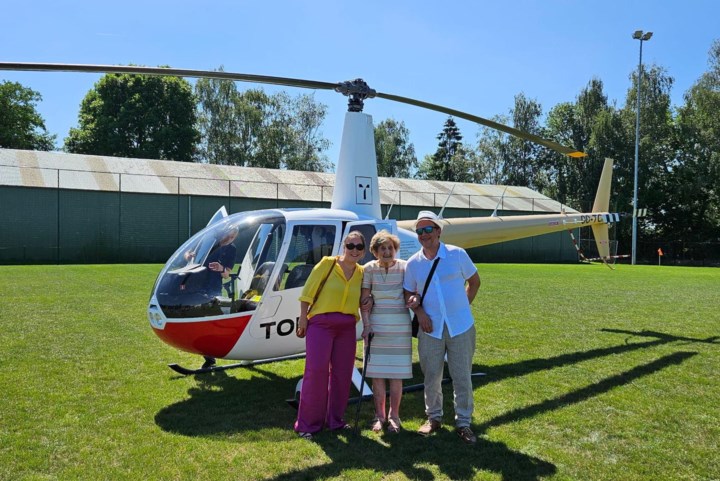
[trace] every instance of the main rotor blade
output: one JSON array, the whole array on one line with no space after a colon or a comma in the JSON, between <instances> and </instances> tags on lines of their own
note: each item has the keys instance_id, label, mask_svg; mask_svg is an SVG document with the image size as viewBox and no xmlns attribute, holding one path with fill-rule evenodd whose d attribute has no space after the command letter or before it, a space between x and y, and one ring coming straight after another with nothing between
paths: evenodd
<instances>
[{"instance_id":1,"label":"main rotor blade","mask_svg":"<svg viewBox=\"0 0 720 481\"><path fill-rule=\"evenodd\" d=\"M540 137L491 120L446 107L396 95L377 92L376 97L417 106L423 108L440 112L477 123L509 134L544 146L556 151L562 154L578 158L587 156L587 154L564 146L560 144Z\"/></svg>"},{"instance_id":2,"label":"main rotor blade","mask_svg":"<svg viewBox=\"0 0 720 481\"><path fill-rule=\"evenodd\" d=\"M118 73L173 76L199 78L209 78L315 89L332 90L348 95L354 94L345 90L343 86L349 83L334 83L291 78L215 71L136 66L84 64L33 63L18 62L0 62L0 70L39 71L54 71L96 73ZM468 120L544 146L570 157L583 157L587 154L540 137L484 118L446 107L392 94L378 93L373 92L369 97L375 96L389 100L425 108Z\"/></svg>"},{"instance_id":3,"label":"main rotor blade","mask_svg":"<svg viewBox=\"0 0 720 481\"><path fill-rule=\"evenodd\" d=\"M199 78L209 78L240 81L315 89L333 90L338 87L339 83L332 83L282 77L266 76L226 72L155 67L136 66L85 64L28 63L22 62L17 63L5 62L0 62L0 70L41 71L50 71L96 73L118 73L171 76Z\"/></svg>"}]
</instances>

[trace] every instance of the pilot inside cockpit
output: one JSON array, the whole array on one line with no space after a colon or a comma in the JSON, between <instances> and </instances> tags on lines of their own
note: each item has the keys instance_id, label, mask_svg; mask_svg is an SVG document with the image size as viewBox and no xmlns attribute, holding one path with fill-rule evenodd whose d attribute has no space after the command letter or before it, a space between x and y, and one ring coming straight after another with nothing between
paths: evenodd
<instances>
[{"instance_id":1,"label":"pilot inside cockpit","mask_svg":"<svg viewBox=\"0 0 720 481\"><path fill-rule=\"evenodd\" d=\"M222 284L224 279L228 279L235 263L236 253L236 248L233 243L238 235L238 228L235 226L228 226L225 230L220 232L218 240L207 255L203 263L205 269L203 272L194 274L196 278L193 283L195 285L206 291L210 297L222 295ZM184 258L188 261L194 261L196 256L196 252L191 250L184 253Z\"/></svg>"}]
</instances>

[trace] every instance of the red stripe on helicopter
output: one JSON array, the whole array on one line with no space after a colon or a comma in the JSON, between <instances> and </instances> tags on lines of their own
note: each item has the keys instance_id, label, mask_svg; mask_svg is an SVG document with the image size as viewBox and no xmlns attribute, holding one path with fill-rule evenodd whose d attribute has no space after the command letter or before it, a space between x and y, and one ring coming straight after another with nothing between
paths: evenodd
<instances>
[{"instance_id":1,"label":"red stripe on helicopter","mask_svg":"<svg viewBox=\"0 0 720 481\"><path fill-rule=\"evenodd\" d=\"M227 355L245 330L252 316L247 315L237 317L193 322L167 322L162 330L153 328L156 334L165 342L184 351L221 358Z\"/></svg>"}]
</instances>

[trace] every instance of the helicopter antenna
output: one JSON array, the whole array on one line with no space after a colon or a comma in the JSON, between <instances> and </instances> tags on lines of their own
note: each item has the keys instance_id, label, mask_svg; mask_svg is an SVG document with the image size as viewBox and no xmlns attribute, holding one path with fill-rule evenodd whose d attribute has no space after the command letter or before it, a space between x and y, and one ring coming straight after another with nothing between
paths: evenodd
<instances>
[{"instance_id":1,"label":"helicopter antenna","mask_svg":"<svg viewBox=\"0 0 720 481\"><path fill-rule=\"evenodd\" d=\"M452 195L457 184L453 184L452 188L441 210L438 215L441 220L443 217L443 213Z\"/></svg>"},{"instance_id":2,"label":"helicopter antenna","mask_svg":"<svg viewBox=\"0 0 720 481\"><path fill-rule=\"evenodd\" d=\"M498 208L499 208L504 198L507 188L507 186L505 186L505 188L496 206L496 207L491 215L491 217L497 217Z\"/></svg>"},{"instance_id":3,"label":"helicopter antenna","mask_svg":"<svg viewBox=\"0 0 720 481\"><path fill-rule=\"evenodd\" d=\"M389 219L389 216L392 209L395 204L395 200L393 200L393 201L389 207L385 217L385 220ZM396 197L399 204L399 198L400 192L398 189Z\"/></svg>"},{"instance_id":4,"label":"helicopter antenna","mask_svg":"<svg viewBox=\"0 0 720 481\"><path fill-rule=\"evenodd\" d=\"M362 112L364 107L364 100L367 98L372 98L376 97L377 93L373 88L372 90L363 79L358 78L354 80L341 82L335 87L335 91L349 97L348 104L348 112Z\"/></svg>"}]
</instances>

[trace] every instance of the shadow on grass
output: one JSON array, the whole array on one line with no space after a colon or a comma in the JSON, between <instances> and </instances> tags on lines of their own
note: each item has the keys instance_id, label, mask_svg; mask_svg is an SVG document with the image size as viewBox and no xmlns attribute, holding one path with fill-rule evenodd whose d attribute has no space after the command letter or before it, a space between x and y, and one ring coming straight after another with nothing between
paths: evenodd
<instances>
[{"instance_id":1,"label":"shadow on grass","mask_svg":"<svg viewBox=\"0 0 720 481\"><path fill-rule=\"evenodd\" d=\"M155 416L156 424L164 430L190 436L212 436L279 427L289 429L294 421L295 412L282 401L294 392L297 378L286 379L258 366L241 368L256 374L248 379L240 379L228 375L225 370L196 375L197 386L188 390L189 398L162 409ZM665 339L614 346L564 354L548 358L538 358L490 367L476 364L472 367L474 372L486 372L486 376L475 379L475 386L483 385L544 370L551 369L589 360L655 346L671 342ZM402 403L406 418L425 418L421 393L407 395L417 397L418 401ZM451 396L445 396L448 403L445 412L451 412ZM348 410L348 419L354 418L355 410ZM420 373L420 369L416 362L413 372ZM423 382L420 377L412 382Z\"/></svg>"},{"instance_id":2,"label":"shadow on grass","mask_svg":"<svg viewBox=\"0 0 720 481\"><path fill-rule=\"evenodd\" d=\"M332 461L321 466L285 473L270 479L277 480L329 478L339 476L347 469L361 470L366 469L388 474L400 471L410 479L430 480L435 477L435 468L450 479L472 479L478 471L498 473L505 480L535 480L552 475L558 471L554 465L543 460L508 448L505 444L481 437L490 428L526 419L592 398L674 365L678 365L697 354L693 352L677 352L557 397L507 412L472 427L481 436L475 446L463 446L450 426L426 440L412 432L404 431L399 435L385 435L381 443L376 437L354 436L349 432L318 434L313 440ZM257 367L248 367L255 375L248 379L237 379L222 371L195 376L199 385L189 390L189 398L160 410L154 420L164 430L190 436L222 436L241 432L258 433L271 428L291 429L296 413L283 402L267 402L283 399L294 390L297 379L287 379ZM588 350L490 367L476 364L473 370L487 372L475 383L482 385L584 361L688 339L663 334L656 340ZM421 395L416 395L416 399L402 404L407 419L424 418L424 408ZM446 396L447 411L451 412L452 396ZM354 410L348 410L347 419L354 418Z\"/></svg>"},{"instance_id":3,"label":"shadow on grass","mask_svg":"<svg viewBox=\"0 0 720 481\"><path fill-rule=\"evenodd\" d=\"M156 424L164 430L189 436L212 436L281 427L291 428L296 412L288 408L287 403L270 401L284 399L289 392L293 392L298 379L286 379L259 367L242 368L257 374L247 379L239 379L228 375L226 371L219 371L195 375L198 386L188 390L189 398L166 407L159 411L155 417Z\"/></svg>"},{"instance_id":4,"label":"shadow on grass","mask_svg":"<svg viewBox=\"0 0 720 481\"><path fill-rule=\"evenodd\" d=\"M698 354L694 352L677 352L662 357L654 361L639 366L589 385L583 388L572 391L564 395L525 407L512 410L502 415L496 417L478 426L479 432L484 432L493 427L502 425L533 417L543 413L561 408L565 406L578 403L600 394L608 392L615 388L628 384L642 377L652 374L672 365L677 365Z\"/></svg>"},{"instance_id":5,"label":"shadow on grass","mask_svg":"<svg viewBox=\"0 0 720 481\"><path fill-rule=\"evenodd\" d=\"M653 337L666 342L675 342L675 341L691 343L697 343L720 344L720 336L713 336L703 339L691 338L683 336L677 336L654 331L645 330L639 331L634 331L618 329L604 328L600 331L612 333L627 334L631 336L646 337Z\"/></svg>"},{"instance_id":6,"label":"shadow on grass","mask_svg":"<svg viewBox=\"0 0 720 481\"><path fill-rule=\"evenodd\" d=\"M460 480L474 479L477 471L498 473L503 480L531 481L555 474L557 469L554 465L538 458L510 449L505 444L480 437L476 446L462 445L450 428L446 428L426 440L406 431L396 436L386 434L383 438L387 444L365 437L323 432L313 438L332 461L321 466L290 472L268 479L280 481L339 477L346 469L367 470L389 475L400 471L409 479L430 480L435 478L434 473L425 466L436 466L441 473L451 479ZM518 421L581 402L659 371L671 365L678 365L697 354L693 352L677 352L552 399L522 408L515 409L473 427L481 436L490 428Z\"/></svg>"},{"instance_id":7,"label":"shadow on grass","mask_svg":"<svg viewBox=\"0 0 720 481\"><path fill-rule=\"evenodd\" d=\"M435 479L439 473L449 479L458 480L474 479L478 471L498 473L504 480L523 481L533 481L556 474L557 469L554 465L535 457L510 449L503 443L480 438L475 446L464 446L451 429L444 429L429 438L422 438L414 432L404 431L396 435L384 435L381 441L373 437L356 437L351 434L322 433L310 441L316 443L331 460L324 465L289 472L267 479L274 481L327 479L341 478L346 470L370 470L383 479L399 472L409 479L428 481Z\"/></svg>"}]
</instances>

